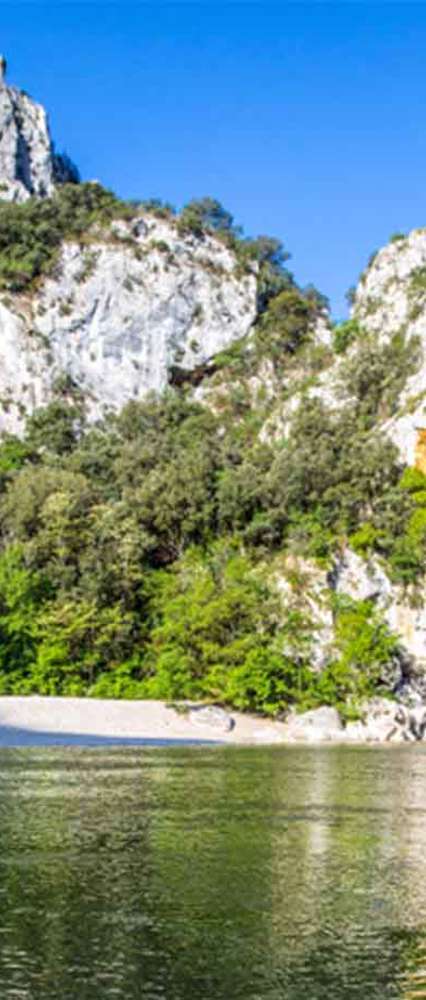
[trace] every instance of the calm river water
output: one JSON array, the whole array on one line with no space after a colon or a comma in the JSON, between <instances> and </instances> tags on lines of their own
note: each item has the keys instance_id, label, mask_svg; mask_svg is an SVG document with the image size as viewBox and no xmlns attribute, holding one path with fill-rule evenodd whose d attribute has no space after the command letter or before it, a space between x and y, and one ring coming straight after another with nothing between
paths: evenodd
<instances>
[{"instance_id":1,"label":"calm river water","mask_svg":"<svg viewBox=\"0 0 426 1000\"><path fill-rule=\"evenodd\" d=\"M5 750L0 752L0 997L36 1000L107 1000L368 1000L425 996L422 977L426 962L426 752L423 748L323 749L179 748Z\"/></svg>"}]
</instances>

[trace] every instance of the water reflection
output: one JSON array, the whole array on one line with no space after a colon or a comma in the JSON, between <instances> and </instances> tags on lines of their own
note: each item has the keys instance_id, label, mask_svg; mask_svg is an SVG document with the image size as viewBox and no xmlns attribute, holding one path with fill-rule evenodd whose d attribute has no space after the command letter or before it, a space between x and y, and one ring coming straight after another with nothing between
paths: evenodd
<instances>
[{"instance_id":1,"label":"water reflection","mask_svg":"<svg viewBox=\"0 0 426 1000\"><path fill-rule=\"evenodd\" d=\"M153 1000L368 1000L421 996L426 949L426 753L422 747L373 749L307 749L181 748L150 750L16 750L0 752L0 996L35 1000L113 998Z\"/></svg>"}]
</instances>

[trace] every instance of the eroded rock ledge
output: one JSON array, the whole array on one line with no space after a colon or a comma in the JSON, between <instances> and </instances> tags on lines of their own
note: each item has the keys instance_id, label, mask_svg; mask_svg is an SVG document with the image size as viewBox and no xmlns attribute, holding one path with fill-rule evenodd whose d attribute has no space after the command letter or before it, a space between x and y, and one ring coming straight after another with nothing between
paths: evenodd
<instances>
[{"instance_id":1,"label":"eroded rock ledge","mask_svg":"<svg viewBox=\"0 0 426 1000\"><path fill-rule=\"evenodd\" d=\"M406 744L423 741L426 733L426 705L420 701L410 706L384 698L376 698L360 706L360 719L344 722L336 708L325 706L302 713L290 713L284 721L273 721L229 711L213 705L179 705L175 710L179 718L187 721L189 729L197 730L204 737L210 732L213 739L223 742L275 744Z\"/></svg>"}]
</instances>

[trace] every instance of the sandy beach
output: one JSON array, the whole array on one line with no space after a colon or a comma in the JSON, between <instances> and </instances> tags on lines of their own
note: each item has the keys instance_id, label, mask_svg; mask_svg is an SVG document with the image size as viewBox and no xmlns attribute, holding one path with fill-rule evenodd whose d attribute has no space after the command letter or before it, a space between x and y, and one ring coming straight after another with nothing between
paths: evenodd
<instances>
[{"instance_id":1,"label":"sandy beach","mask_svg":"<svg viewBox=\"0 0 426 1000\"><path fill-rule=\"evenodd\" d=\"M285 726L281 723L232 712L233 728L229 731L177 712L163 701L132 701L33 696L19 697L0 697L0 747L49 746L155 745L204 743L233 744L270 744L285 741Z\"/></svg>"}]
</instances>

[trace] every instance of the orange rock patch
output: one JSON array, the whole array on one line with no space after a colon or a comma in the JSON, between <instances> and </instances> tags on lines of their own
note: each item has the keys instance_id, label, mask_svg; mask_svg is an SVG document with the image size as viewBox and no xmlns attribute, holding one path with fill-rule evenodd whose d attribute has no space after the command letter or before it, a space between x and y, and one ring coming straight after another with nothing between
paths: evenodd
<instances>
[{"instance_id":1,"label":"orange rock patch","mask_svg":"<svg viewBox=\"0 0 426 1000\"><path fill-rule=\"evenodd\" d=\"M421 471L422 473L426 475L426 429L417 431L417 438L415 452L415 467Z\"/></svg>"}]
</instances>

